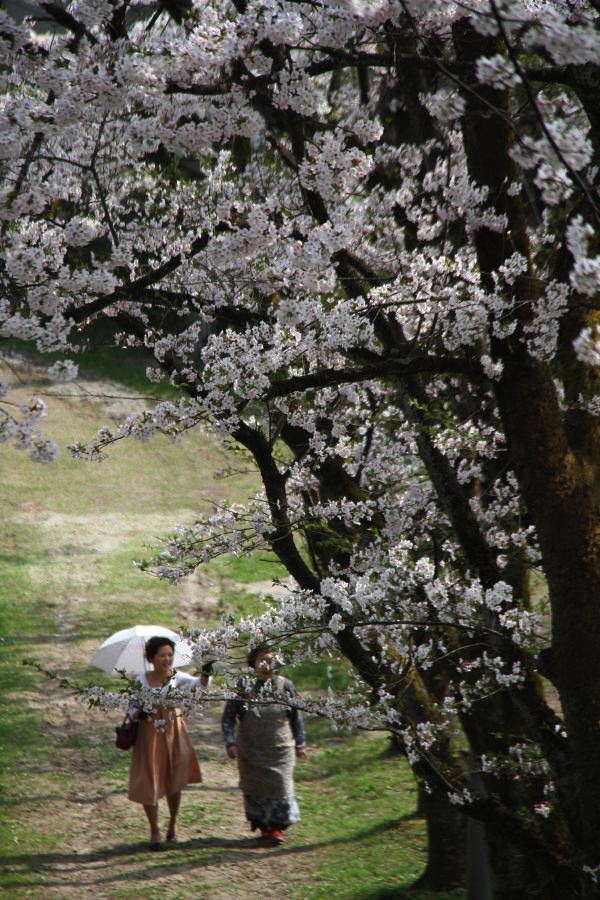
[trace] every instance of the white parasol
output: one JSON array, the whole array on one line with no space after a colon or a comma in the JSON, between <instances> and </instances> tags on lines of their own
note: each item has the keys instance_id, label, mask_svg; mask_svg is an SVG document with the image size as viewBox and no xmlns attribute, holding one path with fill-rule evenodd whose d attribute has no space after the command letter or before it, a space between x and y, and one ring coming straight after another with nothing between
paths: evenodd
<instances>
[{"instance_id":1,"label":"white parasol","mask_svg":"<svg viewBox=\"0 0 600 900\"><path fill-rule=\"evenodd\" d=\"M129 673L140 674L151 669L151 664L145 659L145 645L147 640L154 636L168 637L175 645L175 650L173 663L174 667L189 665L193 662L191 644L171 630L162 626L144 625L137 625L132 627L118 631L105 640L91 661L91 665L98 667L108 674L114 674L119 670L123 670Z\"/></svg>"}]
</instances>

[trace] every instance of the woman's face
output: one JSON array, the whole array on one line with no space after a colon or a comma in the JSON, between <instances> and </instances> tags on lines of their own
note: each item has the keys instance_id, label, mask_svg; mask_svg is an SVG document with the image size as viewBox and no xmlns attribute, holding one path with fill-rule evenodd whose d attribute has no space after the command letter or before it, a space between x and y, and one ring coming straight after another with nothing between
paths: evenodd
<instances>
[{"instance_id":1,"label":"woman's face","mask_svg":"<svg viewBox=\"0 0 600 900\"><path fill-rule=\"evenodd\" d=\"M167 644L160 646L151 661L156 672L163 673L169 672L172 668L174 656L173 650L170 645Z\"/></svg>"},{"instance_id":2,"label":"woman's face","mask_svg":"<svg viewBox=\"0 0 600 900\"><path fill-rule=\"evenodd\" d=\"M258 675L261 679L266 680L271 675L275 658L274 652L267 651L256 657L254 667Z\"/></svg>"}]
</instances>

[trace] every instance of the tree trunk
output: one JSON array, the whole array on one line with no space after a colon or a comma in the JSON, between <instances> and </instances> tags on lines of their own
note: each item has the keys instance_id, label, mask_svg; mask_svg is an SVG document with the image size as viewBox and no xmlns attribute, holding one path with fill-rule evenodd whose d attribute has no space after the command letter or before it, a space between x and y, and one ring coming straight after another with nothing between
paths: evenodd
<instances>
[{"instance_id":1,"label":"tree trunk","mask_svg":"<svg viewBox=\"0 0 600 900\"><path fill-rule=\"evenodd\" d=\"M563 812L568 820L572 841L581 853L579 863L596 866L600 857L600 621L598 604L600 596L600 483L597 457L590 456L579 425L576 443L572 443L564 425L551 370L527 354L521 328L529 322L539 280L530 266L524 278L517 278L512 288L517 330L509 339L492 340L493 355L504 363L504 371L495 388L513 469L539 539L552 607L552 642L548 670L559 691L569 736L575 803L565 802ZM493 275L515 250L529 261L529 249L525 216L520 201L507 195L507 187L516 177L509 152L513 137L507 94L478 84L474 71L478 58L499 52L498 40L479 35L465 18L454 29L457 52L472 70L464 76L471 89L466 92L463 131L470 175L478 185L488 187L496 212L506 215L509 226L503 235L481 228L475 238L482 285L494 291Z\"/></svg>"},{"instance_id":2,"label":"tree trunk","mask_svg":"<svg viewBox=\"0 0 600 900\"><path fill-rule=\"evenodd\" d=\"M490 863L486 829L484 824L468 816L467 821L467 900L494 900L492 873Z\"/></svg>"},{"instance_id":3,"label":"tree trunk","mask_svg":"<svg viewBox=\"0 0 600 900\"><path fill-rule=\"evenodd\" d=\"M466 829L465 818L460 809L449 804L447 798L434 793L429 793L419 785L418 804L418 813L425 818L427 830L427 864L424 872L415 884L413 888L434 891L448 891L465 885L466 859ZM476 900L485 900L483 895Z\"/></svg>"}]
</instances>

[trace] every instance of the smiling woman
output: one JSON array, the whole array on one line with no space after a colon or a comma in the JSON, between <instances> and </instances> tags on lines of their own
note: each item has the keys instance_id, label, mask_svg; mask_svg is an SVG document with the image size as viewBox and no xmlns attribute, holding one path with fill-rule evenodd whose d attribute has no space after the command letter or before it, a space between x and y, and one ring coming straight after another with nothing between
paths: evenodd
<instances>
[{"instance_id":1,"label":"smiling woman","mask_svg":"<svg viewBox=\"0 0 600 900\"><path fill-rule=\"evenodd\" d=\"M295 756L306 757L303 721L299 709L285 702L296 695L292 682L277 675L277 662L275 654L267 647L257 647L248 654L248 664L256 673L257 679L253 685L249 679L241 679L238 685L240 696L227 702L223 713L222 728L228 755L232 760L237 758L246 816L253 831L260 830L259 838L278 844L283 843L283 832L291 825L299 821L300 815L294 792L293 775Z\"/></svg>"},{"instance_id":2,"label":"smiling woman","mask_svg":"<svg viewBox=\"0 0 600 900\"><path fill-rule=\"evenodd\" d=\"M170 815L166 837L167 842L174 843L177 839L176 827L182 790L187 784L201 782L200 768L180 710L166 703L157 707L149 716L139 707L130 707L130 716L139 721L138 736L132 752L128 798L143 805L151 829L150 850L159 850L162 846L162 838L158 823L158 801L166 796ZM206 687L210 681L208 673L196 677L173 670L175 643L164 636L153 636L146 643L146 658L153 666L153 670L140 675L141 686L162 691L187 685Z\"/></svg>"}]
</instances>

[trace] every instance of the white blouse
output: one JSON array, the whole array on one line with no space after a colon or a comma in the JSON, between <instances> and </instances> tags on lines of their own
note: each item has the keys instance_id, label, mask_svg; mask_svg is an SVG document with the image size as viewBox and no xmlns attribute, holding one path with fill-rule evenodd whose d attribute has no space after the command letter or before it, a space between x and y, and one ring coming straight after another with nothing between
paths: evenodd
<instances>
[{"instance_id":1,"label":"white blouse","mask_svg":"<svg viewBox=\"0 0 600 900\"><path fill-rule=\"evenodd\" d=\"M202 676L193 676L183 672L177 671L166 684L162 685L161 688L176 688L185 684L192 686L200 685ZM160 689L158 688L152 688L148 681L146 672L139 674L139 680L143 687L154 689ZM206 686L210 683L210 676L209 679Z\"/></svg>"},{"instance_id":2,"label":"white blouse","mask_svg":"<svg viewBox=\"0 0 600 900\"><path fill-rule=\"evenodd\" d=\"M161 691L186 687L191 688L199 686L205 688L209 686L211 679L209 675L208 680L203 686L201 683L202 676L192 676L187 673L176 671L168 682L160 687L152 687L148 682L147 673L139 673L138 680L142 688L146 688L155 691ZM138 703L131 702L127 710L127 714L130 718L136 713L140 712L142 708Z\"/></svg>"}]
</instances>

